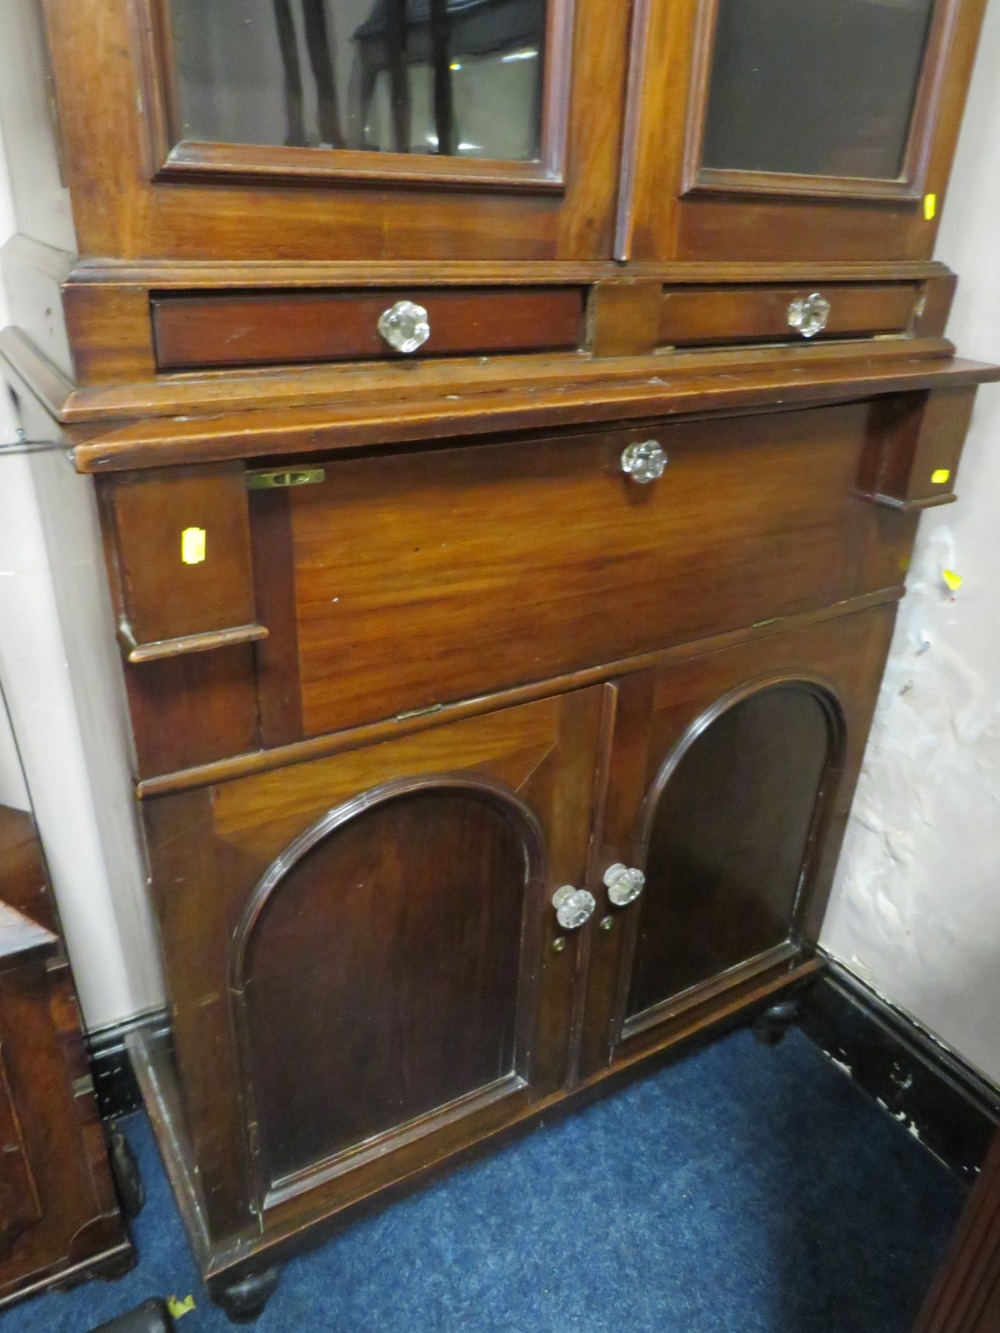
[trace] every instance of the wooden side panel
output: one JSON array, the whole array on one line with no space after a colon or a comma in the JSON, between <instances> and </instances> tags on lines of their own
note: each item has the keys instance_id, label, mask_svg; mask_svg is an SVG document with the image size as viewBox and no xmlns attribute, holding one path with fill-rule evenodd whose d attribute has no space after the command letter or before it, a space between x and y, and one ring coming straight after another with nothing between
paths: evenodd
<instances>
[{"instance_id":1,"label":"wooden side panel","mask_svg":"<svg viewBox=\"0 0 1000 1333\"><path fill-rule=\"evenodd\" d=\"M213 651L125 666L125 681L132 721L137 773L140 778L176 771L259 748L261 741L254 677L254 653L251 645L238 645Z\"/></svg>"},{"instance_id":2,"label":"wooden side panel","mask_svg":"<svg viewBox=\"0 0 1000 1333\"><path fill-rule=\"evenodd\" d=\"M871 446L863 455L858 489L879 504L904 510L914 510L950 502L955 499L955 479L970 421L975 397L974 389L940 389L924 394L901 395L879 403L876 409L884 421L884 428L871 438Z\"/></svg>"},{"instance_id":3,"label":"wooden side panel","mask_svg":"<svg viewBox=\"0 0 1000 1333\"><path fill-rule=\"evenodd\" d=\"M115 1264L119 1272L130 1266L131 1248L126 1238L111 1181L103 1132L89 1080L81 1089L77 1082L87 1074L80 1020L67 968L37 959L0 973L0 1044L6 1097L4 1143L17 1151L6 1151L3 1193L4 1234L0 1254L0 1305L78 1265L85 1275L88 1262Z\"/></svg>"},{"instance_id":4,"label":"wooden side panel","mask_svg":"<svg viewBox=\"0 0 1000 1333\"><path fill-rule=\"evenodd\" d=\"M43 1216L36 1181L27 1156L17 1107L11 1092L3 1044L0 1040L0 1139L3 1145L0 1155L0 1262L7 1260L19 1235Z\"/></svg>"},{"instance_id":5,"label":"wooden side panel","mask_svg":"<svg viewBox=\"0 0 1000 1333\"><path fill-rule=\"evenodd\" d=\"M326 484L298 488L290 497L296 572L297 633L304 732L308 736L602 663L837 601L860 591L859 570L871 525L871 511L854 490L859 460L868 433L870 405L858 405L735 420L652 424L643 429L330 464ZM670 458L664 477L648 486L632 483L622 472L623 447L655 435Z\"/></svg>"},{"instance_id":6,"label":"wooden side panel","mask_svg":"<svg viewBox=\"0 0 1000 1333\"><path fill-rule=\"evenodd\" d=\"M559 884L584 882L602 699L599 688L487 715L294 767L144 804L185 1109L213 1236L224 1237L252 1226L252 1192L288 1210L302 1193L319 1189L345 1203L393 1180L424 1156L473 1141L483 1126L562 1084L568 1074L580 938L553 954L557 926L548 899ZM530 811L541 832L541 855L528 855L531 883L526 890L524 838L448 791L449 781L504 791ZM296 840L333 811L342 833L296 857ZM371 795L391 782L428 793L381 807ZM382 1134L378 1153L341 1154L354 1135ZM293 1064L305 1080L297 1111L283 1111ZM473 1095L436 1120L439 1098ZM398 1087L404 1104L387 1110L387 1087ZM276 876L272 890L261 893L270 866ZM246 1045L233 1046L234 1020ZM341 1094L352 1067L351 1096Z\"/></svg>"},{"instance_id":7,"label":"wooden side panel","mask_svg":"<svg viewBox=\"0 0 1000 1333\"><path fill-rule=\"evenodd\" d=\"M143 644L209 633L252 624L255 616L253 596L246 491L241 464L227 464L209 468L156 470L122 477L107 487L103 495L113 526L113 551L124 614L134 643Z\"/></svg>"}]
</instances>

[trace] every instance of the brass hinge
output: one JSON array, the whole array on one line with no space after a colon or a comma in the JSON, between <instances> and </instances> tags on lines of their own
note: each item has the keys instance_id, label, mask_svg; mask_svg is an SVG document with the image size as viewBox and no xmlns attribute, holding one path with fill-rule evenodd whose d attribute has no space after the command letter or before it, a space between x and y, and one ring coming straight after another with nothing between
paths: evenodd
<instances>
[{"instance_id":1,"label":"brass hinge","mask_svg":"<svg viewBox=\"0 0 1000 1333\"><path fill-rule=\"evenodd\" d=\"M288 488L325 482L325 467L316 468L274 471L248 472L247 477L247 485L249 490L260 490Z\"/></svg>"}]
</instances>

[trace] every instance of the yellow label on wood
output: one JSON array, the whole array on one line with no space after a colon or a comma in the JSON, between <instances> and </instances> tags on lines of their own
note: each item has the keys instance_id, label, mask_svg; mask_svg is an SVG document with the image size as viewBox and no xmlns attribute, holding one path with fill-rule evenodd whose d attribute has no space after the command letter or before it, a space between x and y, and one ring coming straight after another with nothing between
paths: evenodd
<instances>
[{"instance_id":1,"label":"yellow label on wood","mask_svg":"<svg viewBox=\"0 0 1000 1333\"><path fill-rule=\"evenodd\" d=\"M943 485L949 481L951 474L949 469L940 468L934 471L931 476L931 483L935 485Z\"/></svg>"},{"instance_id":2,"label":"yellow label on wood","mask_svg":"<svg viewBox=\"0 0 1000 1333\"><path fill-rule=\"evenodd\" d=\"M191 565L202 563L206 558L206 533L204 529L193 527L183 530L181 543L183 564Z\"/></svg>"},{"instance_id":3,"label":"yellow label on wood","mask_svg":"<svg viewBox=\"0 0 1000 1333\"><path fill-rule=\"evenodd\" d=\"M937 208L937 201L936 194L929 193L924 196L923 205L925 220L930 221L935 217Z\"/></svg>"}]
</instances>

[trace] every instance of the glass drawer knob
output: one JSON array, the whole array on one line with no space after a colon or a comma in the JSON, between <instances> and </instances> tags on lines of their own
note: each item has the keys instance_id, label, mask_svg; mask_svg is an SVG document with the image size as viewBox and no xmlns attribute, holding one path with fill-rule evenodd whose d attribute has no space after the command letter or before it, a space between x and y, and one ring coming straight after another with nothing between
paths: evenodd
<instances>
[{"instance_id":1,"label":"glass drawer knob","mask_svg":"<svg viewBox=\"0 0 1000 1333\"><path fill-rule=\"evenodd\" d=\"M624 450L621 457L622 471L636 483L647 484L660 478L663 474L667 465L667 454L658 441L649 440L628 445Z\"/></svg>"},{"instance_id":2,"label":"glass drawer knob","mask_svg":"<svg viewBox=\"0 0 1000 1333\"><path fill-rule=\"evenodd\" d=\"M816 291L807 297L793 300L788 308L787 317L788 327L797 331L805 338L811 338L826 329L831 309L830 302Z\"/></svg>"},{"instance_id":3,"label":"glass drawer knob","mask_svg":"<svg viewBox=\"0 0 1000 1333\"><path fill-rule=\"evenodd\" d=\"M596 900L586 889L578 889L570 885L565 885L556 890L552 899L559 925L565 930L574 930L583 926L596 909Z\"/></svg>"},{"instance_id":4,"label":"glass drawer knob","mask_svg":"<svg viewBox=\"0 0 1000 1333\"><path fill-rule=\"evenodd\" d=\"M378 331L385 342L396 351L405 354L412 354L427 342L431 332L426 308L407 300L401 300L383 312L378 319Z\"/></svg>"},{"instance_id":5,"label":"glass drawer knob","mask_svg":"<svg viewBox=\"0 0 1000 1333\"><path fill-rule=\"evenodd\" d=\"M645 876L639 869L616 863L608 868L603 877L604 883L608 890L608 898L613 905L621 907L626 906L635 900L642 893L645 883Z\"/></svg>"}]
</instances>

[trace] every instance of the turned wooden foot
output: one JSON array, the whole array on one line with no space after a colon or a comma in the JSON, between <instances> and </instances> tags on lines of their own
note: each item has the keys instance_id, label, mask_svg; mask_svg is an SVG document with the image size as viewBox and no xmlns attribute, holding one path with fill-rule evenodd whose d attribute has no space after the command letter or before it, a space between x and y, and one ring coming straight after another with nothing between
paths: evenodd
<instances>
[{"instance_id":1,"label":"turned wooden foot","mask_svg":"<svg viewBox=\"0 0 1000 1333\"><path fill-rule=\"evenodd\" d=\"M273 1267L226 1285L211 1285L210 1290L211 1297L231 1322L241 1324L253 1322L260 1316L277 1286L280 1271L277 1267Z\"/></svg>"},{"instance_id":2,"label":"turned wooden foot","mask_svg":"<svg viewBox=\"0 0 1000 1333\"><path fill-rule=\"evenodd\" d=\"M793 1026L800 1019L800 1005L798 999L789 999L780 1002L763 1011L754 1018L751 1027L757 1040L766 1045L776 1045L782 1041L789 1027Z\"/></svg>"}]
</instances>

